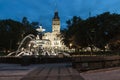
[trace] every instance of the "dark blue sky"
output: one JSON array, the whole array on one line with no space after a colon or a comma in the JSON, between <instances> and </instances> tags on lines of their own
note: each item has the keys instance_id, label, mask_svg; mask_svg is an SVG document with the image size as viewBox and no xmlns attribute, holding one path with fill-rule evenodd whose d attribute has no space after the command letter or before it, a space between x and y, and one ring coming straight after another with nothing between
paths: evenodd
<instances>
[{"instance_id":1,"label":"dark blue sky","mask_svg":"<svg viewBox=\"0 0 120 80\"><path fill-rule=\"evenodd\" d=\"M36 21L40 22L43 26L44 27L48 29L49 28L50 30L51 26L52 18L54 14L55 9L57 8L61 21L62 28L64 28L66 25L66 20L71 19L73 15L79 16L84 19L88 18L89 14L89 11L91 11L91 15L94 16L98 14L100 14L104 12L108 11L112 13L120 13L120 0L0 0L0 19L6 19L10 18L19 21L21 21L24 16L26 16L29 20L30 21ZM56 5L57 3L57 7Z\"/></svg>"}]
</instances>

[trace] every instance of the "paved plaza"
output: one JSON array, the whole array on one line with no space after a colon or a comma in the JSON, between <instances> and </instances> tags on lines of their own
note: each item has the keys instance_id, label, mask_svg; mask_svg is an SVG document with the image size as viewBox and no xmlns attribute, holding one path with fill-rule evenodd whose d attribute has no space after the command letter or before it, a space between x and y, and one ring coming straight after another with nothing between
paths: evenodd
<instances>
[{"instance_id":1,"label":"paved plaza","mask_svg":"<svg viewBox=\"0 0 120 80\"><path fill-rule=\"evenodd\" d=\"M26 75L37 67L38 66L32 66L34 65L28 66L22 66L18 64L0 64L0 80L19 80L25 76Z\"/></svg>"},{"instance_id":2,"label":"paved plaza","mask_svg":"<svg viewBox=\"0 0 120 80\"><path fill-rule=\"evenodd\" d=\"M0 67L0 80L84 80L80 75L80 73L76 71L76 70L71 67L71 64L67 63L61 63L57 64L41 64L37 65L23 66L16 64L1 64Z\"/></svg>"},{"instance_id":3,"label":"paved plaza","mask_svg":"<svg viewBox=\"0 0 120 80\"><path fill-rule=\"evenodd\" d=\"M80 73L74 69L72 68L70 63L60 63L56 64L41 64L26 66L22 66L19 64L0 64L0 80L120 80L120 69L119 67L106 69L94 70Z\"/></svg>"}]
</instances>

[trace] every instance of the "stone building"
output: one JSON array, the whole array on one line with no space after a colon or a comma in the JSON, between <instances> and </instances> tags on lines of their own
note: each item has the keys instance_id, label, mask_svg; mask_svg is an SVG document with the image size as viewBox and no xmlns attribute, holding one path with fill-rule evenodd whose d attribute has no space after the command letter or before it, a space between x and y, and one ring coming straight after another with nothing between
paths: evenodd
<instances>
[{"instance_id":1,"label":"stone building","mask_svg":"<svg viewBox=\"0 0 120 80\"><path fill-rule=\"evenodd\" d=\"M52 32L48 32L44 33L42 37L42 41L44 42L41 46L45 49L47 49L50 50L48 49L52 50L50 49L55 50L63 50L67 49L67 48L62 41L61 35L60 32L60 25L61 27L60 22L60 18L57 11L55 11L54 16L52 20ZM41 30L42 30L42 29L40 26Z\"/></svg>"}]
</instances>

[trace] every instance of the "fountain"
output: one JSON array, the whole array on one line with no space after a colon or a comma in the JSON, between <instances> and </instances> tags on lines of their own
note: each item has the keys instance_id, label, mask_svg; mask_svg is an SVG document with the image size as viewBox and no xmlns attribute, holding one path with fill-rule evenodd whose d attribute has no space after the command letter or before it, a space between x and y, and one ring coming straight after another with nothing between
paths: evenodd
<instances>
[{"instance_id":1,"label":"fountain","mask_svg":"<svg viewBox=\"0 0 120 80\"><path fill-rule=\"evenodd\" d=\"M37 36L35 36L32 34L27 35L21 42L19 45L17 50L8 54L7 56L13 56L11 55L18 56L24 56L25 55L30 56L35 55L36 56L40 55L44 56L48 55L46 56L56 56L60 53L58 52L56 52L55 49L44 49L43 47L43 43L44 45L47 40L42 40L39 35L40 32L42 35L43 30L44 31L46 30L42 28L42 26L39 27L41 28L38 28L35 30L39 32Z\"/></svg>"},{"instance_id":2,"label":"fountain","mask_svg":"<svg viewBox=\"0 0 120 80\"><path fill-rule=\"evenodd\" d=\"M42 46L41 46L44 42L44 40L42 40L38 37L40 36L38 34L36 38L33 34L30 34L28 35L23 39L19 45L17 50L8 54L7 56L12 56L12 55L16 56L29 55L29 56L34 55L46 55L50 56L50 52L42 48ZM38 32L42 32L46 30L41 28L43 27L41 25L40 28L36 29ZM29 42L28 40L29 38Z\"/></svg>"},{"instance_id":3,"label":"fountain","mask_svg":"<svg viewBox=\"0 0 120 80\"><path fill-rule=\"evenodd\" d=\"M31 51L26 48L24 48L23 45L26 47L27 46L31 47L28 45L27 45L29 42L35 40L35 36L32 34L27 35L21 42L20 45L19 45L17 50L8 54L7 56L11 56L11 55L15 54L15 56L19 56L23 54L25 55L29 53L30 55L31 53ZM25 42L28 38L29 39L31 40L27 42L25 46Z\"/></svg>"}]
</instances>

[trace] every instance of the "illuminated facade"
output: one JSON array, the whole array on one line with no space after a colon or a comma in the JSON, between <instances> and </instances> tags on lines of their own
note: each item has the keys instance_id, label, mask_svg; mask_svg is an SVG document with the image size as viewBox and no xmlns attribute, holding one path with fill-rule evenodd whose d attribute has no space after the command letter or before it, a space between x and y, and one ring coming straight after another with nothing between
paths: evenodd
<instances>
[{"instance_id":1,"label":"illuminated facade","mask_svg":"<svg viewBox=\"0 0 120 80\"><path fill-rule=\"evenodd\" d=\"M62 50L66 48L67 47L63 44L62 39L60 36L61 36L60 33L60 19L58 15L58 14L57 10L54 14L54 16L52 20L52 32L47 32L43 34L42 39L43 40L45 41L43 45L41 46L44 48L51 49L55 49Z\"/></svg>"}]
</instances>

